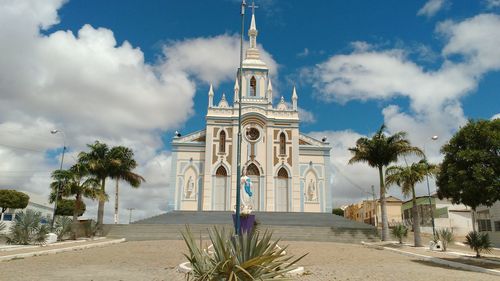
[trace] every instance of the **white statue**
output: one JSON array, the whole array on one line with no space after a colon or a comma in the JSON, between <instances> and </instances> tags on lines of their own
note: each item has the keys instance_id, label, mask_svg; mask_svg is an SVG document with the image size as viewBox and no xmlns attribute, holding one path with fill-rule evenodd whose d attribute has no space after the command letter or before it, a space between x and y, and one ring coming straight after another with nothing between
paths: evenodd
<instances>
[{"instance_id":1,"label":"white statue","mask_svg":"<svg viewBox=\"0 0 500 281\"><path fill-rule=\"evenodd\" d=\"M307 196L308 201L316 201L317 199L317 195L315 182L311 179L308 185Z\"/></svg>"},{"instance_id":2,"label":"white statue","mask_svg":"<svg viewBox=\"0 0 500 281\"><path fill-rule=\"evenodd\" d=\"M185 195L185 199L192 199L192 198L194 195L194 182L191 176L190 177L186 185Z\"/></svg>"},{"instance_id":3,"label":"white statue","mask_svg":"<svg viewBox=\"0 0 500 281\"><path fill-rule=\"evenodd\" d=\"M244 188L242 189L244 190L240 190L241 207L242 213L250 213L253 207L253 193L251 189L252 185L251 180L248 176L244 175L245 176L241 177L240 184L240 189Z\"/></svg>"}]
</instances>

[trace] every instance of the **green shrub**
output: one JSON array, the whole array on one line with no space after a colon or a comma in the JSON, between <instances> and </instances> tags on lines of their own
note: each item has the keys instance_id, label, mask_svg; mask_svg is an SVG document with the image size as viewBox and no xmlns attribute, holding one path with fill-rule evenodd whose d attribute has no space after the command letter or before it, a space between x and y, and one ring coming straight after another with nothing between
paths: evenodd
<instances>
[{"instance_id":1,"label":"green shrub","mask_svg":"<svg viewBox=\"0 0 500 281\"><path fill-rule=\"evenodd\" d=\"M448 244L454 241L454 237L453 232L451 229L447 228L445 228L438 230L436 233L437 239L441 241L442 243L443 249L441 250L446 251L447 249Z\"/></svg>"},{"instance_id":2,"label":"green shrub","mask_svg":"<svg viewBox=\"0 0 500 281\"><path fill-rule=\"evenodd\" d=\"M44 244L46 240L46 236L49 232L49 227L45 224L41 224L42 217L41 212L35 211L28 209L24 212L20 212L15 215L14 223L11 227L8 234L6 236L6 242L9 244L19 244L23 245L34 244Z\"/></svg>"},{"instance_id":3,"label":"green shrub","mask_svg":"<svg viewBox=\"0 0 500 281\"><path fill-rule=\"evenodd\" d=\"M72 228L73 220L70 218L66 216L57 216L55 222L55 233L57 234L57 238L59 241L64 239L67 235L72 233Z\"/></svg>"},{"instance_id":4,"label":"green shrub","mask_svg":"<svg viewBox=\"0 0 500 281\"><path fill-rule=\"evenodd\" d=\"M84 222L84 226L85 234L87 237L92 237L96 236L97 232L99 229L97 221L91 220L89 221Z\"/></svg>"},{"instance_id":5,"label":"green shrub","mask_svg":"<svg viewBox=\"0 0 500 281\"><path fill-rule=\"evenodd\" d=\"M281 248L276 247L279 240L272 242L272 234L266 230L262 235L256 231L245 233L239 236L235 237L232 231L220 230L215 228L209 230L209 234L213 247L213 252L204 249L197 245L189 228L182 232L183 237L189 250L189 255L185 255L192 267L192 271L188 274L187 279L204 280L289 280L284 275L295 268L292 266L305 256L305 255L293 260L293 257L284 255L285 251L287 247Z\"/></svg>"},{"instance_id":6,"label":"green shrub","mask_svg":"<svg viewBox=\"0 0 500 281\"><path fill-rule=\"evenodd\" d=\"M398 238L400 244L404 243L403 242L403 238L407 237L408 233L408 228L402 224L397 224L392 230L392 235Z\"/></svg>"},{"instance_id":7,"label":"green shrub","mask_svg":"<svg viewBox=\"0 0 500 281\"><path fill-rule=\"evenodd\" d=\"M492 244L487 233L481 233L474 231L472 231L468 233L469 234L465 237L466 239L465 244L470 245L468 246L476 252L476 258L480 258L481 256L480 257L481 252L485 252L490 253L492 248Z\"/></svg>"}]
</instances>

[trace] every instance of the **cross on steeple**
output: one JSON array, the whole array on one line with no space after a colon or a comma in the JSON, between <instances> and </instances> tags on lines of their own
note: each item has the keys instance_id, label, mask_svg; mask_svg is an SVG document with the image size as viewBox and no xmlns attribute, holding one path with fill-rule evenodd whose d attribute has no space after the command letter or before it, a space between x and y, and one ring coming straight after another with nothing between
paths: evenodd
<instances>
[{"instance_id":1,"label":"cross on steeple","mask_svg":"<svg viewBox=\"0 0 500 281\"><path fill-rule=\"evenodd\" d=\"M254 1L252 1L252 3L250 7L252 10L252 14L255 14L255 8L259 8L260 7L256 6Z\"/></svg>"}]
</instances>

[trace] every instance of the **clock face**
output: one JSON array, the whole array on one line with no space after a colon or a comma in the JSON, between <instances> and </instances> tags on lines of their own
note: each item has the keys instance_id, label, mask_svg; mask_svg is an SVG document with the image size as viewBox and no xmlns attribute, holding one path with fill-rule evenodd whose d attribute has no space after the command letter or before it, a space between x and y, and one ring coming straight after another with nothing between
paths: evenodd
<instances>
[{"instance_id":1,"label":"clock face","mask_svg":"<svg viewBox=\"0 0 500 281\"><path fill-rule=\"evenodd\" d=\"M259 139L260 133L258 129L256 128L249 128L248 130L247 128L246 135L247 139L251 141L255 141Z\"/></svg>"}]
</instances>

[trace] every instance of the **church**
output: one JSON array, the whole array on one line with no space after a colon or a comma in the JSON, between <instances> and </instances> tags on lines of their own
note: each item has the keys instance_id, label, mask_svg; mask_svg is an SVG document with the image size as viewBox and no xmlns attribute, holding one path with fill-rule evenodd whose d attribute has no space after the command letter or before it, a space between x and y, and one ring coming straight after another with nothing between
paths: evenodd
<instances>
[{"instance_id":1,"label":"church","mask_svg":"<svg viewBox=\"0 0 500 281\"><path fill-rule=\"evenodd\" d=\"M318 140L299 132L298 94L294 86L291 92L291 103L287 103L283 96L276 105L273 101L273 89L267 65L261 58L257 43L256 15L252 14L250 27L248 31L249 43L242 65L242 82L239 86L237 76L234 88L234 101L231 105L224 94L218 99L211 85L208 94L208 105L205 129L181 136L176 134L172 142L172 159L171 182L168 188L167 210L218 211L234 211L236 203L238 110L241 105L242 123L241 164L242 174L250 177L252 183L253 199L253 210L268 212L332 212L332 188L330 170L330 147L326 139ZM239 101L240 86L242 91L242 97Z\"/></svg>"}]
</instances>

